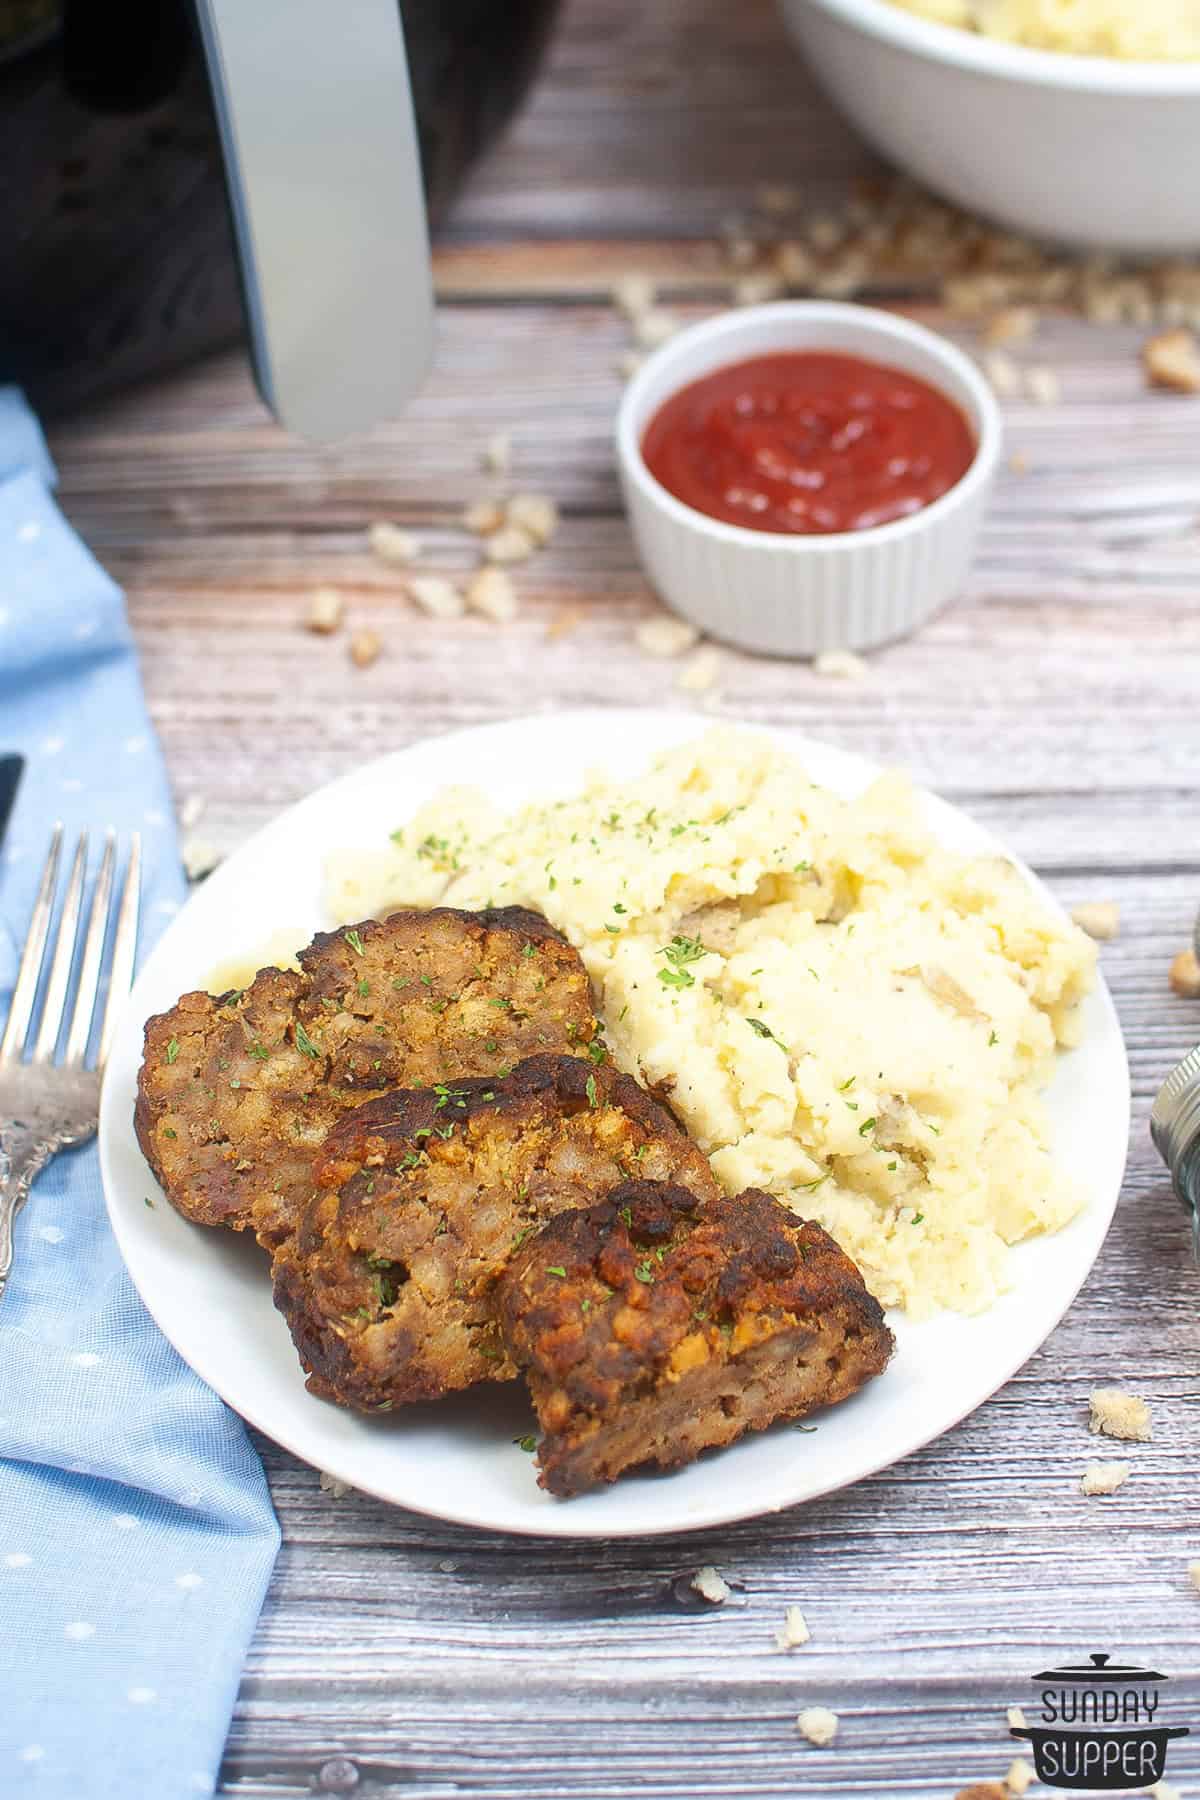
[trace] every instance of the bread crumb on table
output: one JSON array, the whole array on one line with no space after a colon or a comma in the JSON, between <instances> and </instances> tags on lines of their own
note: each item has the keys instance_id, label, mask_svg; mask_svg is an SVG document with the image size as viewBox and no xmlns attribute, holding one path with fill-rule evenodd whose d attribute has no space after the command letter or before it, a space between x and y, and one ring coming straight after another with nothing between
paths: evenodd
<instances>
[{"instance_id":1,"label":"bread crumb on table","mask_svg":"<svg viewBox=\"0 0 1200 1800\"><path fill-rule=\"evenodd\" d=\"M507 523L484 540L482 553L489 561L500 564L512 564L527 560L538 545L530 533L516 524Z\"/></svg>"},{"instance_id":2,"label":"bread crumb on table","mask_svg":"<svg viewBox=\"0 0 1200 1800\"><path fill-rule=\"evenodd\" d=\"M317 634L327 635L336 631L341 624L344 612L344 602L338 590L329 586L322 586L315 589L310 596L307 612L303 621L306 629Z\"/></svg>"},{"instance_id":3,"label":"bread crumb on table","mask_svg":"<svg viewBox=\"0 0 1200 1800\"><path fill-rule=\"evenodd\" d=\"M983 358L982 365L984 374L996 394L1003 399L1013 397L1020 391L1021 375L1019 367L1011 358L1001 351L994 351Z\"/></svg>"},{"instance_id":4,"label":"bread crumb on table","mask_svg":"<svg viewBox=\"0 0 1200 1800\"><path fill-rule=\"evenodd\" d=\"M1061 388L1058 375L1048 367L1036 365L1027 369L1025 373L1025 386L1028 397L1037 405L1048 407L1057 404L1061 396Z\"/></svg>"},{"instance_id":5,"label":"bread crumb on table","mask_svg":"<svg viewBox=\"0 0 1200 1800\"><path fill-rule=\"evenodd\" d=\"M809 1642L811 1635L802 1611L798 1605L790 1605L786 1608L784 1626L776 1632L776 1642L779 1649L786 1651L800 1647Z\"/></svg>"},{"instance_id":6,"label":"bread crumb on table","mask_svg":"<svg viewBox=\"0 0 1200 1800\"><path fill-rule=\"evenodd\" d=\"M468 609L496 623L507 623L517 616L518 606L517 594L510 576L501 568L489 565L477 571L465 588L465 599Z\"/></svg>"},{"instance_id":7,"label":"bread crumb on table","mask_svg":"<svg viewBox=\"0 0 1200 1800\"><path fill-rule=\"evenodd\" d=\"M1090 1463L1084 1471L1080 1481L1080 1491L1088 1496L1109 1496L1125 1483L1131 1473L1131 1464L1123 1462L1111 1461Z\"/></svg>"},{"instance_id":8,"label":"bread crumb on table","mask_svg":"<svg viewBox=\"0 0 1200 1800\"><path fill-rule=\"evenodd\" d=\"M355 1491L352 1486L329 1473L325 1471L319 1471L319 1485L321 1490L330 1494L332 1498L339 1499Z\"/></svg>"},{"instance_id":9,"label":"bread crumb on table","mask_svg":"<svg viewBox=\"0 0 1200 1800\"><path fill-rule=\"evenodd\" d=\"M506 509L506 523L523 531L539 546L545 545L557 529L559 518L558 509L554 500L547 495L538 493L519 493L510 500Z\"/></svg>"},{"instance_id":10,"label":"bread crumb on table","mask_svg":"<svg viewBox=\"0 0 1200 1800\"><path fill-rule=\"evenodd\" d=\"M548 641L557 641L573 633L583 621L584 613L580 607L573 605L565 605L558 609L547 624L545 635Z\"/></svg>"},{"instance_id":11,"label":"bread crumb on table","mask_svg":"<svg viewBox=\"0 0 1200 1800\"><path fill-rule=\"evenodd\" d=\"M1171 963L1169 974L1170 985L1174 992L1181 997L1192 999L1200 997L1200 962L1192 949L1188 948L1180 952Z\"/></svg>"},{"instance_id":12,"label":"bread crumb on table","mask_svg":"<svg viewBox=\"0 0 1200 1800\"><path fill-rule=\"evenodd\" d=\"M382 649L382 641L376 632L367 627L354 632L349 641L349 653L351 661L358 667L363 668L370 666L378 659Z\"/></svg>"},{"instance_id":13,"label":"bread crumb on table","mask_svg":"<svg viewBox=\"0 0 1200 1800\"><path fill-rule=\"evenodd\" d=\"M651 277L633 270L620 278L613 284L612 293L613 305L628 318L633 319L653 309L656 298L656 287Z\"/></svg>"},{"instance_id":14,"label":"bread crumb on table","mask_svg":"<svg viewBox=\"0 0 1200 1800\"><path fill-rule=\"evenodd\" d=\"M1150 1800L1184 1800L1180 1790L1165 1780L1160 1780L1145 1791Z\"/></svg>"},{"instance_id":15,"label":"bread crumb on table","mask_svg":"<svg viewBox=\"0 0 1200 1800\"><path fill-rule=\"evenodd\" d=\"M764 271L751 273L741 277L733 284L732 295L733 303L740 307L759 305L781 298L786 289L786 282L780 274Z\"/></svg>"},{"instance_id":16,"label":"bread crumb on table","mask_svg":"<svg viewBox=\"0 0 1200 1800\"><path fill-rule=\"evenodd\" d=\"M1013 1796L1024 1796L1034 1779L1034 1771L1029 1762L1021 1758L1017 1758L1011 1763L1005 1778L1004 1786Z\"/></svg>"},{"instance_id":17,"label":"bread crumb on table","mask_svg":"<svg viewBox=\"0 0 1200 1800\"><path fill-rule=\"evenodd\" d=\"M696 1571L690 1582L691 1588L712 1605L721 1605L729 1598L731 1590L715 1567L711 1565L705 1565Z\"/></svg>"},{"instance_id":18,"label":"bread crumb on table","mask_svg":"<svg viewBox=\"0 0 1200 1800\"><path fill-rule=\"evenodd\" d=\"M674 314L662 308L651 308L636 315L632 321L634 340L639 347L646 350L657 348L677 333L680 328L680 322Z\"/></svg>"},{"instance_id":19,"label":"bread crumb on table","mask_svg":"<svg viewBox=\"0 0 1200 1800\"><path fill-rule=\"evenodd\" d=\"M681 655L697 643L699 636L697 628L685 621L666 613L661 613L636 623L633 633L636 644L646 654L660 658L671 658Z\"/></svg>"},{"instance_id":20,"label":"bread crumb on table","mask_svg":"<svg viewBox=\"0 0 1200 1800\"><path fill-rule=\"evenodd\" d=\"M188 836L181 845L181 859L189 881L195 882L201 880L215 869L223 859L221 851L208 841Z\"/></svg>"},{"instance_id":21,"label":"bread crumb on table","mask_svg":"<svg viewBox=\"0 0 1200 1800\"><path fill-rule=\"evenodd\" d=\"M475 501L466 507L462 516L462 524L466 530L478 536L487 536L499 529L505 523L505 508L502 501L492 498L486 498Z\"/></svg>"},{"instance_id":22,"label":"bread crumb on table","mask_svg":"<svg viewBox=\"0 0 1200 1800\"><path fill-rule=\"evenodd\" d=\"M377 521L369 526L367 536L369 548L379 560L392 566L408 566L420 555L420 542L413 534L387 521Z\"/></svg>"},{"instance_id":23,"label":"bread crumb on table","mask_svg":"<svg viewBox=\"0 0 1200 1800\"><path fill-rule=\"evenodd\" d=\"M1189 1562L1188 1567L1188 1573L1192 1586L1200 1593L1200 1560L1194 1560Z\"/></svg>"},{"instance_id":24,"label":"bread crumb on table","mask_svg":"<svg viewBox=\"0 0 1200 1800\"><path fill-rule=\"evenodd\" d=\"M685 663L676 679L676 685L681 691L695 693L708 692L714 687L719 674L720 662L718 654L714 649L706 647L699 650Z\"/></svg>"},{"instance_id":25,"label":"bread crumb on table","mask_svg":"<svg viewBox=\"0 0 1200 1800\"><path fill-rule=\"evenodd\" d=\"M625 350L617 359L615 366L616 373L624 379L629 380L635 375L642 366L645 360L644 354L636 350Z\"/></svg>"},{"instance_id":26,"label":"bread crumb on table","mask_svg":"<svg viewBox=\"0 0 1200 1800\"><path fill-rule=\"evenodd\" d=\"M1071 909L1071 917L1074 923L1089 936L1098 941L1109 941L1118 937L1120 926L1120 910L1116 902L1085 902Z\"/></svg>"},{"instance_id":27,"label":"bread crumb on table","mask_svg":"<svg viewBox=\"0 0 1200 1800\"><path fill-rule=\"evenodd\" d=\"M1150 1441L1152 1437L1152 1426L1150 1410L1146 1401L1131 1393L1115 1387L1093 1389L1090 1398L1089 1430L1093 1433L1102 1433L1114 1438L1132 1441Z\"/></svg>"},{"instance_id":28,"label":"bread crumb on table","mask_svg":"<svg viewBox=\"0 0 1200 1800\"><path fill-rule=\"evenodd\" d=\"M829 1709L818 1706L803 1709L796 1718L797 1729L808 1741L818 1747L827 1747L833 1743L837 1735L840 1722L838 1715Z\"/></svg>"},{"instance_id":29,"label":"bread crumb on table","mask_svg":"<svg viewBox=\"0 0 1200 1800\"><path fill-rule=\"evenodd\" d=\"M813 660L813 673L822 678L838 680L855 681L865 679L868 673L868 665L864 659L850 650L830 650L819 653Z\"/></svg>"},{"instance_id":30,"label":"bread crumb on table","mask_svg":"<svg viewBox=\"0 0 1200 1800\"><path fill-rule=\"evenodd\" d=\"M1026 454L1018 449L1009 454L1008 465L1011 472L1018 475L1024 475L1028 473L1030 468L1029 460Z\"/></svg>"},{"instance_id":31,"label":"bread crumb on table","mask_svg":"<svg viewBox=\"0 0 1200 1800\"><path fill-rule=\"evenodd\" d=\"M1024 1729L1026 1725L1026 1719L1022 1708L1018 1706L1008 1707L1006 1717L1010 1729Z\"/></svg>"},{"instance_id":32,"label":"bread crumb on table","mask_svg":"<svg viewBox=\"0 0 1200 1800\"><path fill-rule=\"evenodd\" d=\"M1186 393L1200 392L1200 347L1192 331L1182 326L1159 334L1147 340L1142 349L1143 364L1149 385Z\"/></svg>"},{"instance_id":33,"label":"bread crumb on table","mask_svg":"<svg viewBox=\"0 0 1200 1800\"><path fill-rule=\"evenodd\" d=\"M990 317L983 327L982 336L984 343L990 346L1027 342L1032 336L1037 322L1037 314L1030 307L1014 306L1002 309Z\"/></svg>"},{"instance_id":34,"label":"bread crumb on table","mask_svg":"<svg viewBox=\"0 0 1200 1800\"><path fill-rule=\"evenodd\" d=\"M506 474L511 466L511 439L508 431L501 431L492 435L484 449L481 459L483 468L491 473Z\"/></svg>"},{"instance_id":35,"label":"bread crumb on table","mask_svg":"<svg viewBox=\"0 0 1200 1800\"><path fill-rule=\"evenodd\" d=\"M407 584L407 592L415 604L431 617L447 620L460 617L464 610L464 599L454 583L444 576L430 575L411 577Z\"/></svg>"}]
</instances>

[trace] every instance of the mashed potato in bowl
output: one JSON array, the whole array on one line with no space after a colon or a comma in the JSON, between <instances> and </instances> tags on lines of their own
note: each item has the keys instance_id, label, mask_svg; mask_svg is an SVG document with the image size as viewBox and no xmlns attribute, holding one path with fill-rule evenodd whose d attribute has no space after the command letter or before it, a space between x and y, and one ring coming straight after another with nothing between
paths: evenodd
<instances>
[{"instance_id":1,"label":"mashed potato in bowl","mask_svg":"<svg viewBox=\"0 0 1200 1800\"><path fill-rule=\"evenodd\" d=\"M535 802L506 815L475 790L446 789L376 851L338 853L328 867L329 910L342 922L404 904L527 905L545 914L582 953L614 1058L629 1072L669 1090L670 1102L730 1191L761 1185L826 1226L858 1263L877 1297L918 1317L943 1308L981 1311L1005 1288L1008 1245L1066 1223L1082 1199L1050 1156L1040 1094L1059 1047L1072 1043L1078 1004L1094 979L1095 947L1001 858L954 855L935 843L906 780L890 775L850 801L812 784L792 755L751 733L719 730L662 754L636 779L594 774L576 796Z\"/></svg>"},{"instance_id":2,"label":"mashed potato in bowl","mask_svg":"<svg viewBox=\"0 0 1200 1800\"><path fill-rule=\"evenodd\" d=\"M983 35L1027 47L1080 55L1108 56L1125 60L1169 61L1200 59L1200 9L1193 0L893 0L907 10L938 22L976 31Z\"/></svg>"}]
</instances>

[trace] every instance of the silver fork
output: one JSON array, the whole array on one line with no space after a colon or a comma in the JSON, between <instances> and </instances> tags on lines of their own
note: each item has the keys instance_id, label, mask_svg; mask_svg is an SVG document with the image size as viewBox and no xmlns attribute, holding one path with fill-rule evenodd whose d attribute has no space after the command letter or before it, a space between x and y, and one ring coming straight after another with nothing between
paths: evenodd
<instances>
[{"instance_id":1,"label":"silver fork","mask_svg":"<svg viewBox=\"0 0 1200 1800\"><path fill-rule=\"evenodd\" d=\"M96 1057L89 1065L88 1054L110 920L114 908L115 834L108 830L79 958L74 999L61 1056L56 1055L79 944L88 847L86 832L78 840L53 945L49 943L64 828L57 824L43 872L0 1046L0 1300L12 1269L13 1221L28 1197L33 1181L58 1150L87 1140L97 1129L101 1080L122 1003L131 986L137 937L140 890L140 838L134 833L113 934L109 984ZM39 989L42 993L40 1013L34 1018Z\"/></svg>"}]
</instances>

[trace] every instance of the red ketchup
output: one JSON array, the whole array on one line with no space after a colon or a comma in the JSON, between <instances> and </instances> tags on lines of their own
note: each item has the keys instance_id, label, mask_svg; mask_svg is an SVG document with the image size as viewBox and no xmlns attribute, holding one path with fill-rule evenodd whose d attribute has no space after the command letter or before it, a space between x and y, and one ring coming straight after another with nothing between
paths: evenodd
<instances>
[{"instance_id":1,"label":"red ketchup","mask_svg":"<svg viewBox=\"0 0 1200 1800\"><path fill-rule=\"evenodd\" d=\"M788 352L757 357L721 368L675 393L654 415L643 437L642 456L651 473L674 497L711 518L763 532L821 534L863 530L917 513L958 482L974 459L976 445L964 414L950 399L920 378L848 355L822 352Z\"/></svg>"}]
</instances>

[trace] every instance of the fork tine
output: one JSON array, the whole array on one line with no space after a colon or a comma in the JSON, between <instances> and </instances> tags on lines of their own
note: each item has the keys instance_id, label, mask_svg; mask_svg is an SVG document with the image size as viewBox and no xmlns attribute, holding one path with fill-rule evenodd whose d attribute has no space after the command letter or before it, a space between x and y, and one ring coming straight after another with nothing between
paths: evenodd
<instances>
[{"instance_id":1,"label":"fork tine","mask_svg":"<svg viewBox=\"0 0 1200 1800\"><path fill-rule=\"evenodd\" d=\"M65 1052L65 1061L68 1066L83 1067L90 1038L97 995L112 892L115 855L115 833L109 828L93 896L80 968L76 995Z\"/></svg>"},{"instance_id":2,"label":"fork tine","mask_svg":"<svg viewBox=\"0 0 1200 1800\"><path fill-rule=\"evenodd\" d=\"M86 832L80 834L73 861L58 927L37 1035L32 1054L32 1062L40 1064L52 1060L61 1027L77 941L87 857L88 840Z\"/></svg>"},{"instance_id":3,"label":"fork tine","mask_svg":"<svg viewBox=\"0 0 1200 1800\"><path fill-rule=\"evenodd\" d=\"M129 861L125 879L115 933L111 974L102 1028L98 1062L98 1069L104 1071L122 1006L131 988L137 940L140 899L141 846L139 833L133 833Z\"/></svg>"},{"instance_id":4,"label":"fork tine","mask_svg":"<svg viewBox=\"0 0 1200 1800\"><path fill-rule=\"evenodd\" d=\"M10 1005L9 1015L0 1044L0 1066L14 1056L20 1057L27 1033L38 988L52 910L63 831L60 821L54 827L49 854L42 875Z\"/></svg>"}]
</instances>

